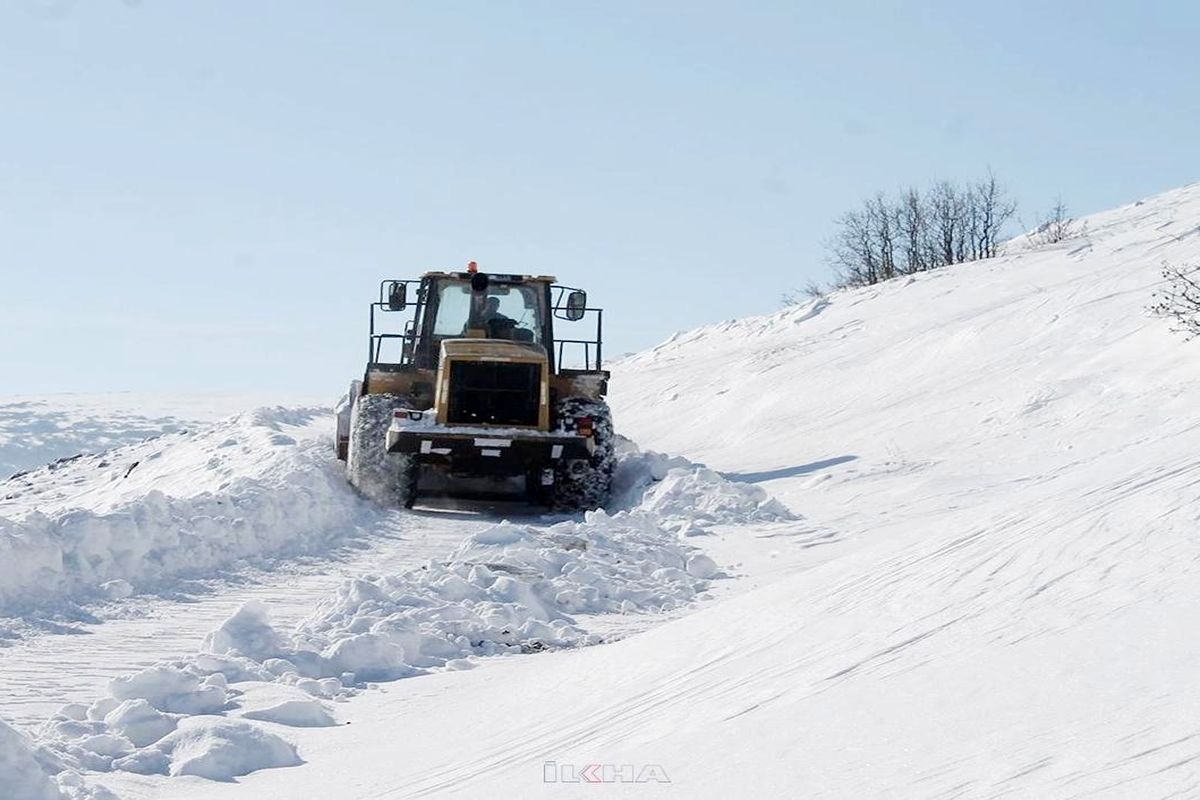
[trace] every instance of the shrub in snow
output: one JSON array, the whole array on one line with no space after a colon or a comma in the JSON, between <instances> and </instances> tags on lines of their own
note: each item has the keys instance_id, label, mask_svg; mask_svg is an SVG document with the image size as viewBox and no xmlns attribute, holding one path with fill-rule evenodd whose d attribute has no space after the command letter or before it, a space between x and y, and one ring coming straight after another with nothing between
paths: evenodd
<instances>
[{"instance_id":1,"label":"shrub in snow","mask_svg":"<svg viewBox=\"0 0 1200 800\"><path fill-rule=\"evenodd\" d=\"M1155 301L1149 310L1154 314L1167 318L1172 322L1173 330L1184 334L1189 338L1200 337L1200 267L1185 265L1181 267L1168 264L1164 264L1162 271L1163 283L1155 294Z\"/></svg>"}]
</instances>

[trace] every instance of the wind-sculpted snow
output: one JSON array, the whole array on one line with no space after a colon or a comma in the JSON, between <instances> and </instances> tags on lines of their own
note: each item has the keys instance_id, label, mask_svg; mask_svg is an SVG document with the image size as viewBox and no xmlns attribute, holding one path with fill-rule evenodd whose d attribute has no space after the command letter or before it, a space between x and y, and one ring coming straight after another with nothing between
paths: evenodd
<instances>
[{"instance_id":1,"label":"wind-sculpted snow","mask_svg":"<svg viewBox=\"0 0 1200 800\"><path fill-rule=\"evenodd\" d=\"M276 629L264 604L249 602L205 638L198 655L158 665L112 681L108 695L89 705L65 706L41 731L40 744L71 769L230 778L257 769L298 763L299 755L285 740L258 725L257 720L302 727L333 725L331 705L377 682L473 666L477 658L593 645L605 641L579 621L580 614L656 614L685 606L706 591L722 570L682 535L693 526L793 518L758 487L731 483L706 468L656 454L642 454L625 444L616 479L625 508L594 512L545 526L500 522L474 533L445 558L394 574L366 575L345 582L291 632Z\"/></svg>"},{"instance_id":2,"label":"wind-sculpted snow","mask_svg":"<svg viewBox=\"0 0 1200 800\"><path fill-rule=\"evenodd\" d=\"M178 576L201 576L241 561L320 550L355 529L356 522L369 512L346 487L326 439L313 433L314 426L328 421L324 409L260 409L224 421L196 433L167 436L20 476L0 485L0 609L16 610L30 606L126 595L134 591L151 590Z\"/></svg>"},{"instance_id":3,"label":"wind-sculpted snow","mask_svg":"<svg viewBox=\"0 0 1200 800\"><path fill-rule=\"evenodd\" d=\"M51 462L85 453L94 453L188 428L194 421L168 416L148 416L132 413L82 417L70 409L56 408L44 401L20 400L0 403L0 480L19 472L32 469Z\"/></svg>"},{"instance_id":4,"label":"wind-sculpted snow","mask_svg":"<svg viewBox=\"0 0 1200 800\"><path fill-rule=\"evenodd\" d=\"M103 451L207 424L257 404L252 397L214 395L159 397L114 392L110 394L73 394L0 397L0 482L14 473L35 469L55 461Z\"/></svg>"}]
</instances>

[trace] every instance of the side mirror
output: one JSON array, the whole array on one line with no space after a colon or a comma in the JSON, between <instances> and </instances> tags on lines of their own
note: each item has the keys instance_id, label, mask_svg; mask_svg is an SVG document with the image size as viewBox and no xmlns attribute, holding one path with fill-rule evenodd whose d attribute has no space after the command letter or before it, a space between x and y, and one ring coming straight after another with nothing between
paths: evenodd
<instances>
[{"instance_id":1,"label":"side mirror","mask_svg":"<svg viewBox=\"0 0 1200 800\"><path fill-rule=\"evenodd\" d=\"M584 317L587 304L587 297L586 292L577 290L570 292L567 298L565 313L565 318L571 321L576 321L580 320Z\"/></svg>"},{"instance_id":2,"label":"side mirror","mask_svg":"<svg viewBox=\"0 0 1200 800\"><path fill-rule=\"evenodd\" d=\"M407 284L402 282L393 282L389 290L387 306L389 311L397 311L404 310L407 305Z\"/></svg>"}]
</instances>

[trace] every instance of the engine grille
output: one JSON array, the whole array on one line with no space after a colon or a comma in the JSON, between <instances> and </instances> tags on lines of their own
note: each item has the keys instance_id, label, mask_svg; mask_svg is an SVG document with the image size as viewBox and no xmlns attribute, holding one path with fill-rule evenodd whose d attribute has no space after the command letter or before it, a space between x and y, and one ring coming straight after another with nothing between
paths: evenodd
<instances>
[{"instance_id":1,"label":"engine grille","mask_svg":"<svg viewBox=\"0 0 1200 800\"><path fill-rule=\"evenodd\" d=\"M535 426L539 423L540 390L542 365L535 363L452 361L450 365L450 393L448 405L448 422L458 424L478 424Z\"/></svg>"}]
</instances>

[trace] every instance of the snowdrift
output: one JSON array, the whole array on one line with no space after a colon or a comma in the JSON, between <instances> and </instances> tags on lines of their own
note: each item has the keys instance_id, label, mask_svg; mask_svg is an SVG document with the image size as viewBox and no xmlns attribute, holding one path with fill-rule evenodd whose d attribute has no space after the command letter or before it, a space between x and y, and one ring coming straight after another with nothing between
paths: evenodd
<instances>
[{"instance_id":1,"label":"snowdrift","mask_svg":"<svg viewBox=\"0 0 1200 800\"><path fill-rule=\"evenodd\" d=\"M0 610L11 612L32 606L128 595L133 591L152 590L180 576L200 576L249 559L317 551L355 531L355 525L373 513L346 486L328 443L329 413L326 409L261 409L239 415L191 433L178 433L49 466L0 483Z\"/></svg>"},{"instance_id":2,"label":"snowdrift","mask_svg":"<svg viewBox=\"0 0 1200 800\"><path fill-rule=\"evenodd\" d=\"M708 469L623 444L616 481L627 508L593 512L544 527L501 522L472 535L447 557L398 574L367 575L345 582L291 632L275 628L264 605L249 602L204 639L199 654L151 667L111 681L108 694L89 705L68 704L40 730L38 745L64 769L167 775L194 775L223 781L258 770L301 763L295 746L261 722L293 727L323 727L336 723L331 706L379 682L441 670L468 670L478 657L523 654L598 644L604 640L575 619L580 614L654 614L679 608L702 596L721 569L685 539L686 532L713 526L796 519L790 511L753 485L732 484Z\"/></svg>"}]
</instances>

